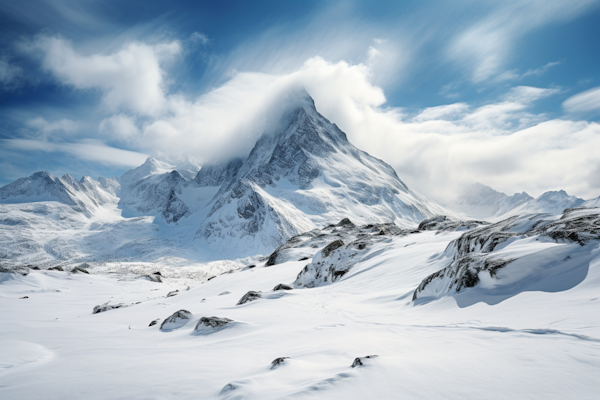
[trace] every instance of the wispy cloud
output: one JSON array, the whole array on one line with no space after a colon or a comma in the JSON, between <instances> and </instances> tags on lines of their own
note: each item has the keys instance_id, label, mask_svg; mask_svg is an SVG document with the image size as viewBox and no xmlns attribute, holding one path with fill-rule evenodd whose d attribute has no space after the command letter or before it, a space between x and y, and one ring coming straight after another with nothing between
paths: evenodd
<instances>
[{"instance_id":1,"label":"wispy cloud","mask_svg":"<svg viewBox=\"0 0 600 400\"><path fill-rule=\"evenodd\" d=\"M23 75L23 71L20 67L9 62L8 58L0 58L0 88L5 90L9 90L14 88L18 86L19 82Z\"/></svg>"},{"instance_id":2,"label":"wispy cloud","mask_svg":"<svg viewBox=\"0 0 600 400\"><path fill-rule=\"evenodd\" d=\"M600 86L599 86L577 94L569 98L563 103L563 107L567 113L579 113L596 112L600 111Z\"/></svg>"},{"instance_id":3,"label":"wispy cloud","mask_svg":"<svg viewBox=\"0 0 600 400\"><path fill-rule=\"evenodd\" d=\"M206 46L210 41L209 37L205 34L197 31L191 34L189 40L193 43L198 43L204 46Z\"/></svg>"},{"instance_id":4,"label":"wispy cloud","mask_svg":"<svg viewBox=\"0 0 600 400\"><path fill-rule=\"evenodd\" d=\"M36 130L46 135L56 132L72 133L76 131L78 127L74 121L65 118L58 120L52 121L48 121L42 117L38 117L28 120L26 123L27 126Z\"/></svg>"},{"instance_id":5,"label":"wispy cloud","mask_svg":"<svg viewBox=\"0 0 600 400\"><path fill-rule=\"evenodd\" d=\"M486 17L470 26L456 37L449 48L448 55L450 59L470 68L470 74L472 81L479 83L502 74L505 66L513 51L515 45L523 35L548 24L567 21L579 15L598 1L594 0L575 0L568 2L557 0L543 1L539 0L517 1L504 2ZM531 70L525 73L530 75L543 73L545 68L549 68L553 65L547 65L538 70ZM505 77L513 76L509 73Z\"/></svg>"},{"instance_id":6,"label":"wispy cloud","mask_svg":"<svg viewBox=\"0 0 600 400\"><path fill-rule=\"evenodd\" d=\"M147 157L147 155L137 152L120 149L108 146L101 142L94 140L86 140L74 143L62 142L50 142L43 140L21 139L5 139L0 141L5 148L19 150L43 152L62 152L76 157L83 160L97 162L101 164L134 167L141 165Z\"/></svg>"}]
</instances>

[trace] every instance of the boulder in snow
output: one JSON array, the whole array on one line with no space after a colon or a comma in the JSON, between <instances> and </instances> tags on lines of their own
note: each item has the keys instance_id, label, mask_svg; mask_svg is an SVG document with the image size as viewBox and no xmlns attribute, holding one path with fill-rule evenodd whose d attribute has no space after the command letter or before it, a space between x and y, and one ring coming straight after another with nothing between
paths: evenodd
<instances>
[{"instance_id":1,"label":"boulder in snow","mask_svg":"<svg viewBox=\"0 0 600 400\"><path fill-rule=\"evenodd\" d=\"M261 292L257 291L249 291L240 299L236 305L241 305L246 303L249 302L257 300L262 297L262 296Z\"/></svg>"},{"instance_id":2,"label":"boulder in snow","mask_svg":"<svg viewBox=\"0 0 600 400\"><path fill-rule=\"evenodd\" d=\"M285 284L277 284L273 289L273 291L286 290L291 290L294 289L290 286Z\"/></svg>"},{"instance_id":3,"label":"boulder in snow","mask_svg":"<svg viewBox=\"0 0 600 400\"><path fill-rule=\"evenodd\" d=\"M211 331L215 331L223 328L234 321L230 319L212 316L213 317L202 317L196 325L194 329L195 332L202 332L207 330Z\"/></svg>"},{"instance_id":4,"label":"boulder in snow","mask_svg":"<svg viewBox=\"0 0 600 400\"><path fill-rule=\"evenodd\" d=\"M182 309L174 313L162 322L160 329L164 331L168 331L180 328L186 325L190 321L193 316L191 312Z\"/></svg>"},{"instance_id":5,"label":"boulder in snow","mask_svg":"<svg viewBox=\"0 0 600 400\"><path fill-rule=\"evenodd\" d=\"M129 305L122 303L115 304L109 305L108 302L101 305L95 306L92 313L95 314L115 309L126 307Z\"/></svg>"},{"instance_id":6,"label":"boulder in snow","mask_svg":"<svg viewBox=\"0 0 600 400\"><path fill-rule=\"evenodd\" d=\"M366 359L370 359L378 357L377 355L370 355L363 357L359 357L355 358L355 359L351 366L353 368L364 365L364 363Z\"/></svg>"},{"instance_id":7,"label":"boulder in snow","mask_svg":"<svg viewBox=\"0 0 600 400\"><path fill-rule=\"evenodd\" d=\"M281 365L285 363L285 360L291 358L289 357L279 357L272 361L271 366L271 370L275 369Z\"/></svg>"}]
</instances>

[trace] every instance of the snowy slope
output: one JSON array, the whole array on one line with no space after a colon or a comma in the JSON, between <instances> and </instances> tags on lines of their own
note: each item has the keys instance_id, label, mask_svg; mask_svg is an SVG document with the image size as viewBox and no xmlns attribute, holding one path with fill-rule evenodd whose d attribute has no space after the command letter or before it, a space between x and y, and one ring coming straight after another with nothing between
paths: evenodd
<instances>
[{"instance_id":1,"label":"snowy slope","mask_svg":"<svg viewBox=\"0 0 600 400\"><path fill-rule=\"evenodd\" d=\"M579 209L558 219L512 220L487 232L532 233L504 241L489 253L523 259L519 268L503 267L495 277L430 301L411 301L415 290L427 276L444 269L452 257L447 246L472 231L438 230L385 230L375 226L355 226L345 222L290 241L283 259L270 267L264 262L192 284L189 279L167 278L161 283L126 275L105 275L103 269L89 268L90 274L33 270L27 275L0 273L0 342L2 358L0 365L0 398L7 399L85 398L90 399L193 399L304 399L425 398L500 399L510 398L595 399L600 388L600 327L595 316L599 314L600 257L597 224L599 210ZM272 290L281 283L291 287L305 267L329 259L334 263L356 260L339 279L309 288ZM160 330L162 322L181 309L189 312L189 320L179 320L173 329ZM212 317L232 321L214 329L199 324L200 319ZM290 259L295 247L311 254L306 260ZM254 301L236 305L249 290L258 293ZM92 315L94 307L103 304L121 307ZM583 246L560 234L574 229ZM341 239L345 245L324 253L327 245ZM212 267L197 265L198 272ZM361 250L357 240L367 243Z\"/></svg>"}]
</instances>

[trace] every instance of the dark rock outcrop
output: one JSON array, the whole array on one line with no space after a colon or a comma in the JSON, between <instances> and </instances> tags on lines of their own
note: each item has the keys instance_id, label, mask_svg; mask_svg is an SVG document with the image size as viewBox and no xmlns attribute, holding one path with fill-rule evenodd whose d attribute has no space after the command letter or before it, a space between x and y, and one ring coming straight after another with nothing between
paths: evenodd
<instances>
[{"instance_id":1,"label":"dark rock outcrop","mask_svg":"<svg viewBox=\"0 0 600 400\"><path fill-rule=\"evenodd\" d=\"M152 321L151 321L149 325L149 327L151 327L157 324L160 320L161 319L156 319Z\"/></svg>"},{"instance_id":2,"label":"dark rock outcrop","mask_svg":"<svg viewBox=\"0 0 600 400\"><path fill-rule=\"evenodd\" d=\"M423 280L415 290L412 297L413 301L421 297L438 297L450 293L457 293L464 289L476 286L480 280L479 276L480 272L487 272L491 278L497 278L497 272L517 259L495 256L494 251L510 240L518 240L536 236L546 237L559 242L574 242L584 246L588 241L600 239L600 209L575 208L565 210L560 219L548 218L548 214L538 214L522 216L513 216L497 223L484 225L466 232L449 244L447 250L453 253L452 261L447 267L430 275Z\"/></svg>"},{"instance_id":3,"label":"dark rock outcrop","mask_svg":"<svg viewBox=\"0 0 600 400\"><path fill-rule=\"evenodd\" d=\"M341 240L337 240L327 245L321 252L323 257L327 257L335 250L343 246L344 242Z\"/></svg>"},{"instance_id":4,"label":"dark rock outcrop","mask_svg":"<svg viewBox=\"0 0 600 400\"><path fill-rule=\"evenodd\" d=\"M160 329L166 331L168 331L180 328L187 324L191 319L193 317L192 313L186 310L182 309L174 313L162 322Z\"/></svg>"},{"instance_id":5,"label":"dark rock outcrop","mask_svg":"<svg viewBox=\"0 0 600 400\"><path fill-rule=\"evenodd\" d=\"M79 267L76 267L71 270L71 273L82 273L89 274L89 271L88 271L83 268Z\"/></svg>"},{"instance_id":6,"label":"dark rock outcrop","mask_svg":"<svg viewBox=\"0 0 600 400\"><path fill-rule=\"evenodd\" d=\"M262 295L260 291L249 291L240 299L236 305L241 305L246 303L249 302L257 300L262 297Z\"/></svg>"},{"instance_id":7,"label":"dark rock outcrop","mask_svg":"<svg viewBox=\"0 0 600 400\"><path fill-rule=\"evenodd\" d=\"M352 363L351 368L353 368L364 365L365 359L370 359L378 357L377 355L370 355L363 357L359 357L355 358L354 362Z\"/></svg>"},{"instance_id":8,"label":"dark rock outcrop","mask_svg":"<svg viewBox=\"0 0 600 400\"><path fill-rule=\"evenodd\" d=\"M273 291L286 290L292 290L294 289L290 286L285 284L277 284L273 289Z\"/></svg>"},{"instance_id":9,"label":"dark rock outcrop","mask_svg":"<svg viewBox=\"0 0 600 400\"><path fill-rule=\"evenodd\" d=\"M272 361L271 366L271 370L275 369L280 366L284 364L286 359L288 359L291 357L279 357Z\"/></svg>"},{"instance_id":10,"label":"dark rock outcrop","mask_svg":"<svg viewBox=\"0 0 600 400\"><path fill-rule=\"evenodd\" d=\"M454 231L460 231L472 229L482 225L489 225L489 222L471 220L467 221L455 220L443 215L439 215L422 220L418 227L418 231L437 231L441 232Z\"/></svg>"},{"instance_id":11,"label":"dark rock outcrop","mask_svg":"<svg viewBox=\"0 0 600 400\"><path fill-rule=\"evenodd\" d=\"M162 278L160 273L159 272L157 273L150 274L146 276L149 280L153 282L160 283L162 282Z\"/></svg>"},{"instance_id":12,"label":"dark rock outcrop","mask_svg":"<svg viewBox=\"0 0 600 400\"><path fill-rule=\"evenodd\" d=\"M202 317L196 325L194 329L195 331L199 331L207 328L211 328L214 330L218 330L233 322L233 320L226 318L211 316L213 317Z\"/></svg>"},{"instance_id":13,"label":"dark rock outcrop","mask_svg":"<svg viewBox=\"0 0 600 400\"><path fill-rule=\"evenodd\" d=\"M110 305L107 303L100 305L94 307L92 313L95 314L115 309L126 307L128 307L128 305L123 303L114 304Z\"/></svg>"}]
</instances>

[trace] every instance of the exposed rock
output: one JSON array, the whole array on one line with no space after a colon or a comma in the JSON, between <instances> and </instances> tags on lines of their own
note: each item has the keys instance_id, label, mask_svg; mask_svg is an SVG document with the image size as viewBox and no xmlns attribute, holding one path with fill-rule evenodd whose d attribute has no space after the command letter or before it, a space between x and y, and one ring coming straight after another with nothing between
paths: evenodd
<instances>
[{"instance_id":1,"label":"exposed rock","mask_svg":"<svg viewBox=\"0 0 600 400\"><path fill-rule=\"evenodd\" d=\"M30 271L28 267L20 266L6 267L0 266L0 273L17 273L26 276L28 275Z\"/></svg>"},{"instance_id":2,"label":"exposed rock","mask_svg":"<svg viewBox=\"0 0 600 400\"><path fill-rule=\"evenodd\" d=\"M151 321L149 325L149 327L151 327L157 324L160 320L161 319L156 319L152 321Z\"/></svg>"},{"instance_id":3,"label":"exposed rock","mask_svg":"<svg viewBox=\"0 0 600 400\"><path fill-rule=\"evenodd\" d=\"M25 296L20 298L18 299L26 299L30 298L27 296Z\"/></svg>"},{"instance_id":4,"label":"exposed rock","mask_svg":"<svg viewBox=\"0 0 600 400\"><path fill-rule=\"evenodd\" d=\"M171 297L176 296L179 292L179 290L174 290L176 291L172 291L168 293L166 297Z\"/></svg>"},{"instance_id":5,"label":"exposed rock","mask_svg":"<svg viewBox=\"0 0 600 400\"><path fill-rule=\"evenodd\" d=\"M355 224L351 222L352 221L348 218L345 218L341 220L336 226L341 227L343 226L348 227L355 227Z\"/></svg>"},{"instance_id":6,"label":"exposed rock","mask_svg":"<svg viewBox=\"0 0 600 400\"><path fill-rule=\"evenodd\" d=\"M155 272L152 274L157 275L162 276L161 272L159 271Z\"/></svg>"},{"instance_id":7,"label":"exposed rock","mask_svg":"<svg viewBox=\"0 0 600 400\"><path fill-rule=\"evenodd\" d=\"M31 267L32 270L41 270L40 267L36 266Z\"/></svg>"},{"instance_id":8,"label":"exposed rock","mask_svg":"<svg viewBox=\"0 0 600 400\"><path fill-rule=\"evenodd\" d=\"M89 271L88 271L83 268L79 267L76 267L71 270L71 273L82 273L89 274Z\"/></svg>"},{"instance_id":9,"label":"exposed rock","mask_svg":"<svg viewBox=\"0 0 600 400\"><path fill-rule=\"evenodd\" d=\"M359 357L355 358L355 359L351 366L353 368L364 365L364 360L366 359L370 359L378 357L377 355L370 355L363 357Z\"/></svg>"},{"instance_id":10,"label":"exposed rock","mask_svg":"<svg viewBox=\"0 0 600 400\"><path fill-rule=\"evenodd\" d=\"M453 255L452 261L447 267L430 275L423 280L415 290L413 294L413 301L423 297L439 297L449 293L457 293L466 288L474 287L480 282L479 274L485 270L493 278L497 278L497 271L516 260L495 256L494 251L509 240L515 240L535 236L545 236L556 241L576 242L583 246L587 241L600 239L600 209L575 208L565 210L560 219L548 218L547 214L540 214L521 216L514 216L494 224L484 225L466 232L448 245L447 251L451 251Z\"/></svg>"},{"instance_id":11,"label":"exposed rock","mask_svg":"<svg viewBox=\"0 0 600 400\"><path fill-rule=\"evenodd\" d=\"M285 360L291 358L289 357L279 357L272 361L271 366L271 370L275 369L281 365L285 363Z\"/></svg>"},{"instance_id":12,"label":"exposed rock","mask_svg":"<svg viewBox=\"0 0 600 400\"><path fill-rule=\"evenodd\" d=\"M92 313L95 314L102 312L108 311L114 309L122 308L124 307L128 307L128 305L123 303L121 303L110 305L109 306L108 302L101 305L95 306Z\"/></svg>"},{"instance_id":13,"label":"exposed rock","mask_svg":"<svg viewBox=\"0 0 600 400\"><path fill-rule=\"evenodd\" d=\"M266 266L272 266L277 264L277 258L279 254L277 250L270 255L265 265Z\"/></svg>"},{"instance_id":14,"label":"exposed rock","mask_svg":"<svg viewBox=\"0 0 600 400\"><path fill-rule=\"evenodd\" d=\"M240 299L236 305L241 305L246 303L249 302L257 300L262 297L262 295L260 291L249 291Z\"/></svg>"},{"instance_id":15,"label":"exposed rock","mask_svg":"<svg viewBox=\"0 0 600 400\"><path fill-rule=\"evenodd\" d=\"M308 264L301 270L293 284L296 287L310 288L333 283L342 278L367 252L371 244L386 239L377 235L370 235L344 246L342 241L338 240L331 243L313 257L312 263Z\"/></svg>"},{"instance_id":16,"label":"exposed rock","mask_svg":"<svg viewBox=\"0 0 600 400\"><path fill-rule=\"evenodd\" d=\"M467 230L475 228L481 225L489 225L489 223L484 221L478 221L472 220L466 221L456 220L452 219L447 216L443 215L439 215L429 218L425 219L421 221L418 227L418 231L456 231Z\"/></svg>"},{"instance_id":17,"label":"exposed rock","mask_svg":"<svg viewBox=\"0 0 600 400\"><path fill-rule=\"evenodd\" d=\"M212 316L213 317L202 317L199 321L195 327L194 331L199 331L205 328L212 328L213 330L217 330L222 328L234 321L230 319Z\"/></svg>"},{"instance_id":18,"label":"exposed rock","mask_svg":"<svg viewBox=\"0 0 600 400\"><path fill-rule=\"evenodd\" d=\"M337 240L329 244L321 251L322 257L327 257L335 250L343 246L344 242L341 240Z\"/></svg>"},{"instance_id":19,"label":"exposed rock","mask_svg":"<svg viewBox=\"0 0 600 400\"><path fill-rule=\"evenodd\" d=\"M273 289L273 291L286 290L292 290L294 289L290 286L285 284L277 284Z\"/></svg>"},{"instance_id":20,"label":"exposed rock","mask_svg":"<svg viewBox=\"0 0 600 400\"><path fill-rule=\"evenodd\" d=\"M225 291L220 293L219 292L218 296L227 295L232 293L228 291Z\"/></svg>"},{"instance_id":21,"label":"exposed rock","mask_svg":"<svg viewBox=\"0 0 600 400\"><path fill-rule=\"evenodd\" d=\"M64 272L64 268L61 266L53 266L55 267L51 267L46 270L62 271Z\"/></svg>"},{"instance_id":22,"label":"exposed rock","mask_svg":"<svg viewBox=\"0 0 600 400\"><path fill-rule=\"evenodd\" d=\"M309 259L309 257L302 257L302 258L297 261L304 261Z\"/></svg>"},{"instance_id":23,"label":"exposed rock","mask_svg":"<svg viewBox=\"0 0 600 400\"><path fill-rule=\"evenodd\" d=\"M215 278L216 278L216 276L212 276L208 278L207 281L209 281Z\"/></svg>"},{"instance_id":24,"label":"exposed rock","mask_svg":"<svg viewBox=\"0 0 600 400\"><path fill-rule=\"evenodd\" d=\"M154 273L146 276L150 281L160 283L162 282L162 278L160 274L161 273Z\"/></svg>"},{"instance_id":25,"label":"exposed rock","mask_svg":"<svg viewBox=\"0 0 600 400\"><path fill-rule=\"evenodd\" d=\"M165 331L177 329L182 327L190 321L193 316L191 312L182 309L174 313L162 322L160 329Z\"/></svg>"},{"instance_id":26,"label":"exposed rock","mask_svg":"<svg viewBox=\"0 0 600 400\"><path fill-rule=\"evenodd\" d=\"M256 267L256 265L254 264L250 264L252 265L248 265L247 268L251 269Z\"/></svg>"}]
</instances>

